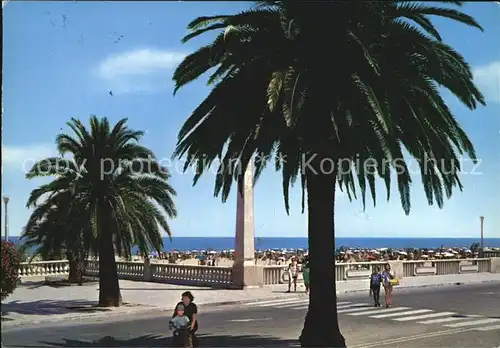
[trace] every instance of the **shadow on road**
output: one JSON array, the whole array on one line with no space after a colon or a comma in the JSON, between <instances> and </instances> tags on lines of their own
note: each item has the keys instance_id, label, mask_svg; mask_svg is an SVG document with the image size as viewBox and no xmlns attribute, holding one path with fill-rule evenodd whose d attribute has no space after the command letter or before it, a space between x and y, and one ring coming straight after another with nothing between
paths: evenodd
<instances>
[{"instance_id":1,"label":"shadow on road","mask_svg":"<svg viewBox=\"0 0 500 348\"><path fill-rule=\"evenodd\" d=\"M51 300L43 300L27 302L21 302L16 300L1 304L2 320L4 320L4 317L10 313L16 313L24 315L48 315L63 314L75 312L89 312L87 313L110 311L110 308L102 308L96 307L98 301L76 300L63 301L59 300L55 301Z\"/></svg>"},{"instance_id":2,"label":"shadow on road","mask_svg":"<svg viewBox=\"0 0 500 348\"><path fill-rule=\"evenodd\" d=\"M200 347L285 347L298 346L298 340L286 340L272 337L249 335L234 336L224 335L198 335L200 343ZM77 340L63 339L63 343L49 342L39 342L54 347L167 347L171 346L171 338L158 335L146 335L126 340L118 340L111 336L106 336L97 341L90 342Z\"/></svg>"}]
</instances>

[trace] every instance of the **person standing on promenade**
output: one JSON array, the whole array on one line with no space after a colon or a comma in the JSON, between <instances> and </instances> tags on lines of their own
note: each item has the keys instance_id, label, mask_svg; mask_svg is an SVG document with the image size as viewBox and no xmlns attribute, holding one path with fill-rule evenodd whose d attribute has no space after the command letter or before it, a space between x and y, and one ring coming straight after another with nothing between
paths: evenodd
<instances>
[{"instance_id":1,"label":"person standing on promenade","mask_svg":"<svg viewBox=\"0 0 500 348\"><path fill-rule=\"evenodd\" d=\"M304 260L304 264L302 267L303 278L306 291L307 295L309 293L310 283L310 279L309 274L310 271L308 258L305 258Z\"/></svg>"},{"instance_id":2,"label":"person standing on promenade","mask_svg":"<svg viewBox=\"0 0 500 348\"><path fill-rule=\"evenodd\" d=\"M299 271L299 267L295 256L293 256L289 265L288 270L289 276L288 291L286 292L290 293L291 291L291 287L293 281L294 286L294 290L296 293L297 287L297 280Z\"/></svg>"},{"instance_id":3,"label":"person standing on promenade","mask_svg":"<svg viewBox=\"0 0 500 348\"><path fill-rule=\"evenodd\" d=\"M375 307L380 307L380 290L382 282L383 281L382 276L380 273L380 269L377 265L373 267L373 272L370 278L370 288L369 292L370 296L374 295L373 296Z\"/></svg>"},{"instance_id":4,"label":"person standing on promenade","mask_svg":"<svg viewBox=\"0 0 500 348\"><path fill-rule=\"evenodd\" d=\"M391 268L389 263L387 263L384 268L384 270L382 274L383 284L385 295L385 301L386 307L390 307L391 303L392 293L393 287L391 283L391 280L395 278L394 277L391 272Z\"/></svg>"}]
</instances>

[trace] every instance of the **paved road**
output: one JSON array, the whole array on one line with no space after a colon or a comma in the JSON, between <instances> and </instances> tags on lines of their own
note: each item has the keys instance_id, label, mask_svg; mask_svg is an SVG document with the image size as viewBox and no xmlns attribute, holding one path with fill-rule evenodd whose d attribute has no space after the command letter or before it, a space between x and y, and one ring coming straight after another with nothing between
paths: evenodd
<instances>
[{"instance_id":1,"label":"paved road","mask_svg":"<svg viewBox=\"0 0 500 348\"><path fill-rule=\"evenodd\" d=\"M368 294L339 296L338 301L341 328L350 348L380 347L387 346L406 348L427 346L438 347L479 347L492 348L500 346L500 283L485 285L447 287L418 290L401 290L395 293L392 308L373 308ZM245 304L201 308L200 337L202 345L206 347L296 346L306 310L308 300L306 295L292 297L287 299ZM42 325L37 327L2 328L2 339L5 347L165 347L169 345L166 313L152 313L131 318L109 321L105 319L94 319L92 323L78 322Z\"/></svg>"}]
</instances>

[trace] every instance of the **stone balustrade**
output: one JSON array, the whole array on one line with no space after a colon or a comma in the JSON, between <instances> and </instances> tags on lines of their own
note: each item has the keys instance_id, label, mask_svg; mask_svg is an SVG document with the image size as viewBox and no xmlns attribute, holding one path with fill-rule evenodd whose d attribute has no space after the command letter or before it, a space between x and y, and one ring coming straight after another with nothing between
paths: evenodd
<instances>
[{"instance_id":1,"label":"stone balustrade","mask_svg":"<svg viewBox=\"0 0 500 348\"><path fill-rule=\"evenodd\" d=\"M467 273L478 273L491 272L491 258L485 258L481 259L475 258L477 259L452 259L448 260L410 261L403 261L403 277L408 277L424 275L445 275Z\"/></svg>"},{"instance_id":2,"label":"stone balustrade","mask_svg":"<svg viewBox=\"0 0 500 348\"><path fill-rule=\"evenodd\" d=\"M143 262L133 261L129 262L117 261L117 272L120 279L160 282L190 285L218 287L230 287L234 284L232 267L201 266L153 263L147 260ZM500 258L477 258L475 259L425 260L397 261L389 261L394 274L399 278L436 275L445 275L477 273L500 273ZM69 271L69 264L67 260L49 261L22 263L18 274L22 279L33 277L56 275L67 275ZM336 263L336 281L347 281L363 279L367 279L376 265L382 270L386 262L359 262L357 263ZM287 265L278 265L276 266L263 266L263 285L270 285L288 282ZM91 276L99 276L99 263L95 260L87 260L85 274ZM303 278L299 274L299 279Z\"/></svg>"},{"instance_id":3,"label":"stone balustrade","mask_svg":"<svg viewBox=\"0 0 500 348\"><path fill-rule=\"evenodd\" d=\"M29 263L27 262L21 263L18 273L20 278L33 277L47 276L58 275L65 275L69 274L69 262L66 260L61 260L59 261L45 261L33 262Z\"/></svg>"},{"instance_id":4,"label":"stone balustrade","mask_svg":"<svg viewBox=\"0 0 500 348\"><path fill-rule=\"evenodd\" d=\"M174 283L183 284L203 286L215 286L226 287L232 284L232 271L231 267L205 266L190 266L171 264L153 264L150 264L151 272L151 281Z\"/></svg>"},{"instance_id":5,"label":"stone balustrade","mask_svg":"<svg viewBox=\"0 0 500 348\"><path fill-rule=\"evenodd\" d=\"M270 285L277 284L285 282L285 279L283 279L283 275L285 274L285 270L288 266L278 265L274 265L270 266L263 266L264 270L263 274L264 280L264 285Z\"/></svg>"}]
</instances>

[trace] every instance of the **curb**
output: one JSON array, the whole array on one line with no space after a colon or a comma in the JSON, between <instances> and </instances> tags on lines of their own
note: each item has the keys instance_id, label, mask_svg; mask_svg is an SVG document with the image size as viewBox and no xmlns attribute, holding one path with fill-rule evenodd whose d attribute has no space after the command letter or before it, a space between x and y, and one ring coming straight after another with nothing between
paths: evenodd
<instances>
[{"instance_id":1,"label":"curb","mask_svg":"<svg viewBox=\"0 0 500 348\"><path fill-rule=\"evenodd\" d=\"M52 323L56 322L81 320L93 318L99 319L113 317L130 315L131 314L142 314L154 311L170 311L172 307L160 306L136 305L135 309L131 309L126 311L110 312L104 312L80 314L50 318L50 316L34 320L20 320L12 319L12 322L6 321L1 323L2 328L13 328L22 325L31 325L43 323ZM461 282L451 282L439 284L428 284L408 286L398 286L397 289L416 289L440 287L447 287L465 285L475 285L500 282L497 280L481 280L483 281L469 282L465 283ZM251 299L231 300L205 303L201 302L197 305L205 307L214 307L228 305L244 304L258 301L258 298L249 298ZM285 299L297 299L301 297L306 297L298 294L293 296L282 294L278 294L275 296L271 296L260 299L263 301ZM360 292L366 292L368 289L353 289L351 290L337 291L337 295L346 294L352 294Z\"/></svg>"}]
</instances>

